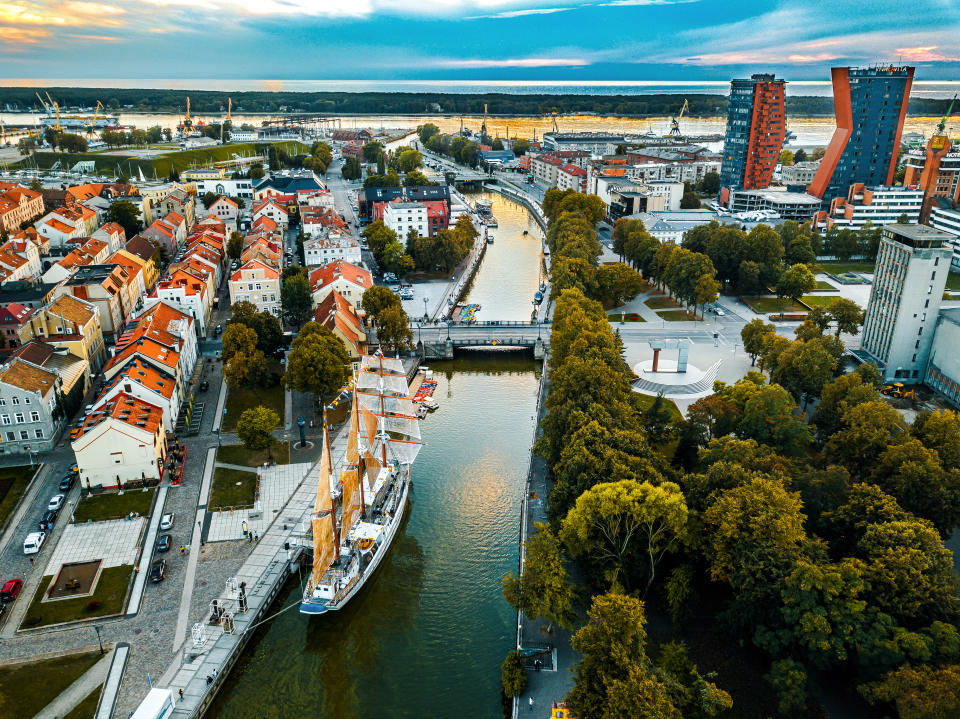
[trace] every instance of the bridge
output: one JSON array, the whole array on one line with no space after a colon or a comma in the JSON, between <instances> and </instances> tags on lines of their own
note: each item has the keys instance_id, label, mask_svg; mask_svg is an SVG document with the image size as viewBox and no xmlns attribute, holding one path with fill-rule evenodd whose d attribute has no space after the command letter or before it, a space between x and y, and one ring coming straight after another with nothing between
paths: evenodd
<instances>
[{"instance_id":1,"label":"bridge","mask_svg":"<svg viewBox=\"0 0 960 719\"><path fill-rule=\"evenodd\" d=\"M417 351L427 358L452 358L456 348L472 347L493 348L499 347L514 348L531 348L537 358L542 358L550 343L551 324L511 321L493 321L470 324L438 324L424 325L417 323L411 323L413 338Z\"/></svg>"}]
</instances>

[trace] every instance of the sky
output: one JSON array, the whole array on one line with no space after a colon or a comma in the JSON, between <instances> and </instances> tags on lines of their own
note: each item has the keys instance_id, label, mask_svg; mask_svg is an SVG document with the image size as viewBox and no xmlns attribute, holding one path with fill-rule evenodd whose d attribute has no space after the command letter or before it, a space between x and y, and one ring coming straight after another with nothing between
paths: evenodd
<instances>
[{"instance_id":1,"label":"sky","mask_svg":"<svg viewBox=\"0 0 960 719\"><path fill-rule=\"evenodd\" d=\"M773 72L789 80L829 80L829 67L899 61L917 66L917 80L960 80L960 0L548 0L0 0L0 78L230 78L311 80L595 81L724 80L758 71Z\"/></svg>"}]
</instances>

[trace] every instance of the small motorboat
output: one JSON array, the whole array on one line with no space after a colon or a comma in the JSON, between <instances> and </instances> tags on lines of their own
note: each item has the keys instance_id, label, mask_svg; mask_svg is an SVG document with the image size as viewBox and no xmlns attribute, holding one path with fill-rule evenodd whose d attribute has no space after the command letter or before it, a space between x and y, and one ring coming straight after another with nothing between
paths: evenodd
<instances>
[{"instance_id":1,"label":"small motorboat","mask_svg":"<svg viewBox=\"0 0 960 719\"><path fill-rule=\"evenodd\" d=\"M429 398L421 403L421 407L423 407L430 411L434 411L438 409L439 405L433 398Z\"/></svg>"}]
</instances>

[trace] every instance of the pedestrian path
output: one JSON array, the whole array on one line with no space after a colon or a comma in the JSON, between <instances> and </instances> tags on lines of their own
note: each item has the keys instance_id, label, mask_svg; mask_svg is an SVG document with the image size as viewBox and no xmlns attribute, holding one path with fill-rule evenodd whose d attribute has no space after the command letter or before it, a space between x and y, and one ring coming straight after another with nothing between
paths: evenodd
<instances>
[{"instance_id":1,"label":"pedestrian path","mask_svg":"<svg viewBox=\"0 0 960 719\"><path fill-rule=\"evenodd\" d=\"M110 667L114 656L112 652L108 652L96 663L55 698L34 717L34 719L57 719L65 716L76 706L107 680Z\"/></svg>"},{"instance_id":2,"label":"pedestrian path","mask_svg":"<svg viewBox=\"0 0 960 719\"><path fill-rule=\"evenodd\" d=\"M206 540L210 542L219 541L237 540L245 538L247 533L263 534L279 513L281 508L286 504L311 467L311 463L302 463L255 468L217 463L218 467L227 466L244 471L255 472L259 478L259 492L253 508L211 512Z\"/></svg>"},{"instance_id":3,"label":"pedestrian path","mask_svg":"<svg viewBox=\"0 0 960 719\"><path fill-rule=\"evenodd\" d=\"M127 607L127 615L138 614L146 584L148 572L147 567L151 559L164 509L169 485L165 484L158 491L153 513L143 541L139 570L136 575L132 592Z\"/></svg>"}]
</instances>

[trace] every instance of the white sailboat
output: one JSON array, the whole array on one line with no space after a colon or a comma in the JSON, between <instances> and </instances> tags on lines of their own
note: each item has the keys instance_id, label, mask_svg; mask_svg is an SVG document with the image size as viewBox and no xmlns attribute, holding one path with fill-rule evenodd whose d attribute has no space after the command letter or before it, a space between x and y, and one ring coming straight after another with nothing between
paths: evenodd
<instances>
[{"instance_id":1,"label":"white sailboat","mask_svg":"<svg viewBox=\"0 0 960 719\"><path fill-rule=\"evenodd\" d=\"M347 448L340 462L334 462L326 429L321 456L310 472L317 480L317 495L311 523L314 549L313 567L304 590L299 612L314 615L342 609L363 586L387 554L402 522L406 507L413 463L422 446L415 404L409 397L409 388L401 361L380 356L364 356L354 382Z\"/></svg>"}]
</instances>

